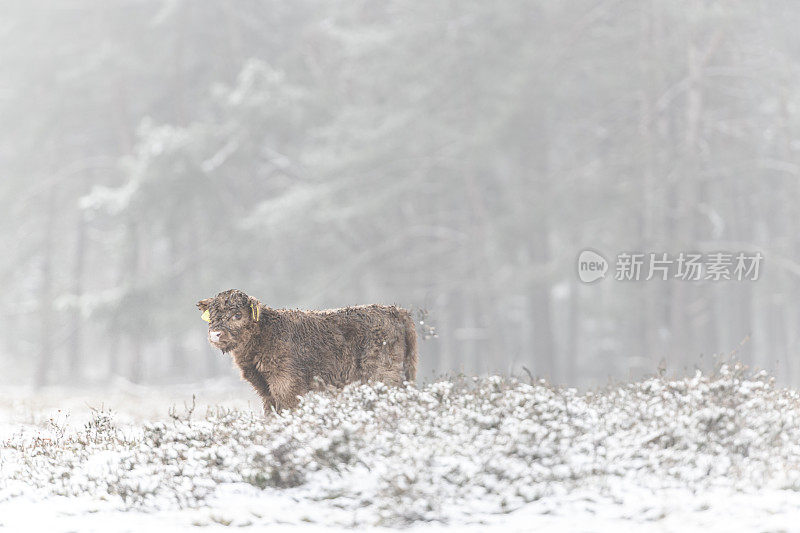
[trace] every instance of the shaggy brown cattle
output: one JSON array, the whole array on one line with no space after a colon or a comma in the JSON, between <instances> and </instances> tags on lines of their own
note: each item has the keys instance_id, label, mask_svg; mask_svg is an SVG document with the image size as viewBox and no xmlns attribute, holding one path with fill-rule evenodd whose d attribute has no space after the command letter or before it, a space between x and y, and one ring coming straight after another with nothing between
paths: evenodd
<instances>
[{"instance_id":1,"label":"shaggy brown cattle","mask_svg":"<svg viewBox=\"0 0 800 533\"><path fill-rule=\"evenodd\" d=\"M243 377L254 386L263 401L265 410L289 408L297 405L299 396L322 385L340 387L352 382L372 380L394 385L415 380L418 355L415 326L409 312L394 306L371 305L320 311L306 311L269 308L240 290L230 290L199 302L197 306L209 324L208 340L213 346L231 354Z\"/></svg>"}]
</instances>

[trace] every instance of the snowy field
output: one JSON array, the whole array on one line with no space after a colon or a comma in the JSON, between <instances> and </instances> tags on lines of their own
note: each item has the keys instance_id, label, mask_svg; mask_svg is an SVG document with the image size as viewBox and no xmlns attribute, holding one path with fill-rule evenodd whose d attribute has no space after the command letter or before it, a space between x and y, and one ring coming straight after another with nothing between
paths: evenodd
<instances>
[{"instance_id":1,"label":"snowy field","mask_svg":"<svg viewBox=\"0 0 800 533\"><path fill-rule=\"evenodd\" d=\"M495 377L436 382L419 388L393 389L377 385L354 385L337 394L309 394L298 410L264 418L254 395L243 387L214 384L155 390L121 384L110 393L50 391L40 394L5 388L0 393L0 528L12 531L67 531L218 530L247 527L294 531L339 531L353 528L440 531L791 531L800 530L800 394L774 386L766 375L747 375L741 367L722 367L718 373L677 380L654 378L587 393Z\"/></svg>"}]
</instances>

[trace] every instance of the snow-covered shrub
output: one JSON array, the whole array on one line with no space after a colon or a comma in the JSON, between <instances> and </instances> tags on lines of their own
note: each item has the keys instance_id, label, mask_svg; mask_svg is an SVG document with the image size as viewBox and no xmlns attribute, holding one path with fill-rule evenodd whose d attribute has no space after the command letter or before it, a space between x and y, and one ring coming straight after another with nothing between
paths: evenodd
<instances>
[{"instance_id":1,"label":"snow-covered shrub","mask_svg":"<svg viewBox=\"0 0 800 533\"><path fill-rule=\"evenodd\" d=\"M716 373L673 380L657 377L582 394L572 390L496 376L436 382L419 388L393 388L378 384L353 384L336 393L312 393L303 398L298 408L264 418L260 413L216 408L199 417L191 412L141 426L116 426L108 412L97 411L93 420L79 431L53 430L15 436L2 445L7 466L0 475L0 492L10 480L59 495L91 494L117 502L120 508L198 507L214 497L222 483L247 483L264 491L265 498L279 490L337 509L362 510L355 522L397 526L419 521L456 521L479 515L506 513L547 496L578 490L614 497L616 487L711 489L770 488L800 490L800 397L795 390L777 388L765 374L748 374L741 365L724 366Z\"/></svg>"}]
</instances>

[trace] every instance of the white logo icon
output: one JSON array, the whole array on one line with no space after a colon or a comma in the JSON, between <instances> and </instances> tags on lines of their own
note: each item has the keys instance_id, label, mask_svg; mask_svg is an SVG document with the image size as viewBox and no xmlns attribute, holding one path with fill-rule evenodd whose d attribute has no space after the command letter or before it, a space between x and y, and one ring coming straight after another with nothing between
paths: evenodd
<instances>
[{"instance_id":1,"label":"white logo icon","mask_svg":"<svg viewBox=\"0 0 800 533\"><path fill-rule=\"evenodd\" d=\"M604 278L609 266L607 260L600 254L591 250L583 250L578 257L578 274L581 281L585 283L591 283L599 279Z\"/></svg>"}]
</instances>

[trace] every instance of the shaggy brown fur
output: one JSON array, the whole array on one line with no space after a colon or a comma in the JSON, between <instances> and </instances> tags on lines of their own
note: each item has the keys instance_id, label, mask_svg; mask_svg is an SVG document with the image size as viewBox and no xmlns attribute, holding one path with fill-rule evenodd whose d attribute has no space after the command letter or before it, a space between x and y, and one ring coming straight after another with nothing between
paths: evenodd
<instances>
[{"instance_id":1,"label":"shaggy brown fur","mask_svg":"<svg viewBox=\"0 0 800 533\"><path fill-rule=\"evenodd\" d=\"M373 305L318 311L271 309L241 291L229 290L197 303L197 308L210 313L209 342L226 353L230 352L243 377L252 384L264 402L265 410L289 408L297 405L298 397L321 385L340 387L352 382L372 380L394 385L415 380L418 355L415 326L409 312L398 307Z\"/></svg>"}]
</instances>

